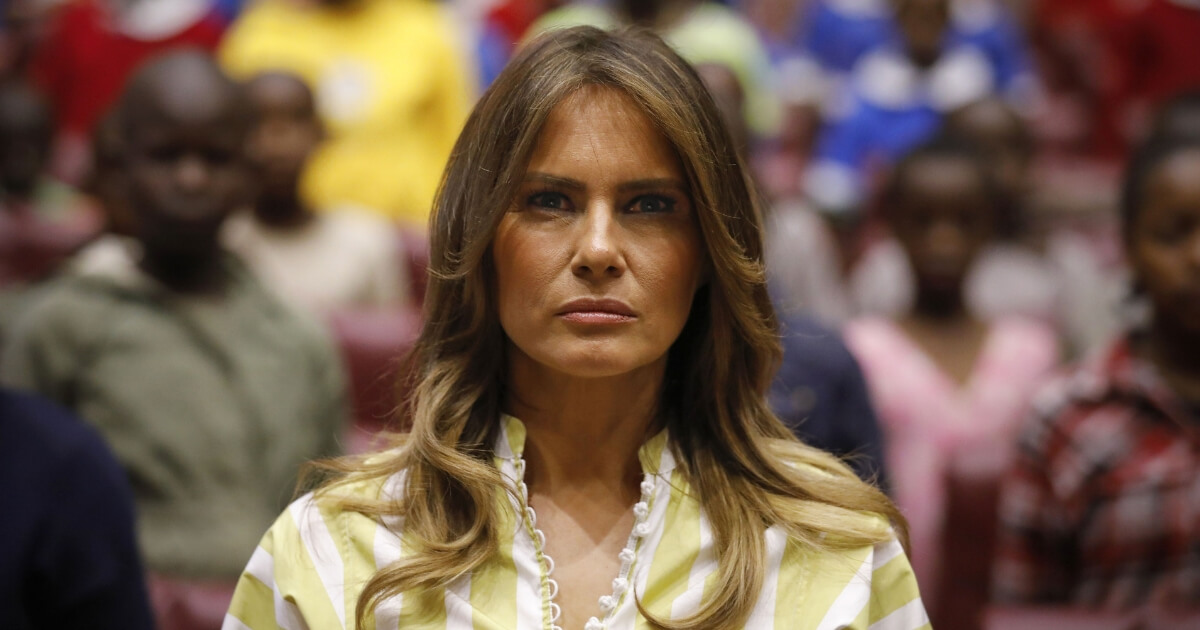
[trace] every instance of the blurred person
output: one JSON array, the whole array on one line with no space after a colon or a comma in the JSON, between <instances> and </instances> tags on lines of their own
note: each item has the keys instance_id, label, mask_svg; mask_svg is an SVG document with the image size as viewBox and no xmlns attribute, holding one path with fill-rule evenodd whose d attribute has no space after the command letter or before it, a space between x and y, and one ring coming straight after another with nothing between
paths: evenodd
<instances>
[{"instance_id":1,"label":"blurred person","mask_svg":"<svg viewBox=\"0 0 1200 630\"><path fill-rule=\"evenodd\" d=\"M310 90L297 76L283 73L265 73L252 78L245 87L256 118L247 148L258 179L258 192L251 211L234 215L225 226L224 243L240 256L266 285L296 305L321 315L347 308L393 308L408 303L407 273L395 227L379 216L354 209L317 213L300 197L299 184L303 169L325 135Z\"/></svg>"},{"instance_id":2,"label":"blurred person","mask_svg":"<svg viewBox=\"0 0 1200 630\"><path fill-rule=\"evenodd\" d=\"M285 0L262 0L247 8L231 28L220 50L221 62L230 73L244 79L265 71L285 71L301 77L314 91L317 109L330 136L309 160L302 182L302 197L318 212L354 205L416 226L425 226L443 166L466 116L474 80L458 32L443 6L427 0L315 0L306 4Z\"/></svg>"},{"instance_id":3,"label":"blurred person","mask_svg":"<svg viewBox=\"0 0 1200 630\"><path fill-rule=\"evenodd\" d=\"M955 41L951 36L951 0L891 0L899 37L876 48L858 60L840 96L828 112L828 122L820 138L813 162L804 175L804 192L822 212L858 213L871 190L873 180L887 165L936 134L946 112L998 91L1002 86L986 55L974 45Z\"/></svg>"},{"instance_id":4,"label":"blurred person","mask_svg":"<svg viewBox=\"0 0 1200 630\"><path fill-rule=\"evenodd\" d=\"M112 234L84 249L65 270L36 293L20 315L0 359L0 378L12 386L35 391L71 408L104 435L130 478L138 511L139 543L149 571L156 609L162 614L187 604L191 586L224 589L224 606L246 555L290 494L299 466L310 458L336 453L344 414L343 378L338 355L318 325L290 309L261 286L237 259L222 250L217 239L223 220L249 198L250 173L243 149L251 129L251 111L242 91L203 52L183 51L155 59L136 72L113 112L113 130L120 143L120 208L130 240Z\"/></svg>"},{"instance_id":5,"label":"blurred person","mask_svg":"<svg viewBox=\"0 0 1200 630\"><path fill-rule=\"evenodd\" d=\"M513 54L526 31L543 14L564 4L564 0L486 0L482 3L483 15L480 16L476 41L476 51L479 59L480 83L484 89L494 81ZM468 6L480 4L471 0L464 0L460 3Z\"/></svg>"},{"instance_id":6,"label":"blurred person","mask_svg":"<svg viewBox=\"0 0 1200 630\"><path fill-rule=\"evenodd\" d=\"M1000 210L998 185L986 158L971 144L949 136L937 138L906 156L895 168L881 196L887 222L914 270L915 298L911 309L893 318L868 317L851 321L844 330L846 341L862 365L883 428L888 475L897 504L910 521L913 565L930 606L936 606L937 594L929 589L938 582L941 530L945 506L945 475L959 456L988 460L998 475L1006 463L1028 400L1046 372L1055 366L1058 356L1057 338L1046 326L1028 320L1010 317L985 320L969 310L965 297L966 277L973 263L992 239Z\"/></svg>"},{"instance_id":7,"label":"blurred person","mask_svg":"<svg viewBox=\"0 0 1200 630\"><path fill-rule=\"evenodd\" d=\"M0 81L23 79L26 75L31 58L45 36L47 26L53 19L56 12L68 0L7 0L0 8Z\"/></svg>"},{"instance_id":8,"label":"blurred person","mask_svg":"<svg viewBox=\"0 0 1200 630\"><path fill-rule=\"evenodd\" d=\"M1015 108L995 96L969 104L950 113L946 121L947 131L972 141L981 148L995 169L1005 203L996 241L985 250L968 280L968 302L976 313L990 317L1021 315L1041 320L1060 329L1070 354L1077 357L1104 344L1120 326L1120 294L1125 278L1109 269L1086 237L1056 223L1054 217L1035 214L1031 206L1033 186L1030 172L1034 150L1030 127Z\"/></svg>"},{"instance_id":9,"label":"blurred person","mask_svg":"<svg viewBox=\"0 0 1200 630\"><path fill-rule=\"evenodd\" d=\"M662 37L682 56L692 64L725 67L735 76L743 94L743 117L752 141L768 139L778 134L781 123L781 111L771 84L771 68L769 54L757 31L746 19L726 6L707 0L608 0L594 3L572 3L546 14L529 28L527 38L550 29L581 25L610 29L626 25L636 25L651 29Z\"/></svg>"},{"instance_id":10,"label":"blurred person","mask_svg":"<svg viewBox=\"0 0 1200 630\"><path fill-rule=\"evenodd\" d=\"M824 71L839 79L849 76L863 57L878 47L896 39L902 27L898 27L894 2L890 0L809 0L798 3L801 9L793 12L791 22L780 26L790 29L791 49L812 57ZM1008 4L1000 0L950 0L950 30L947 37L954 44L969 44L984 52L1001 86L1017 88L1032 79L1029 51L1017 20Z\"/></svg>"},{"instance_id":11,"label":"blurred person","mask_svg":"<svg viewBox=\"0 0 1200 630\"><path fill-rule=\"evenodd\" d=\"M1140 3L1116 3L1123 12L1112 24L1109 37L1113 41L1114 57L1122 61L1121 71L1107 96L1120 108L1119 123L1128 143L1136 143L1145 133L1152 120L1152 113L1180 91L1200 88L1200 64L1194 63L1200 56L1200 4L1194 0L1147 0Z\"/></svg>"},{"instance_id":12,"label":"blurred person","mask_svg":"<svg viewBox=\"0 0 1200 630\"><path fill-rule=\"evenodd\" d=\"M1020 456L1004 482L1000 507L1000 536L993 583L995 602L1008 605L1061 605L1120 610L1152 606L1193 609L1200 600L1200 582L1193 578L1200 570L1200 522L1195 518L1200 475L1196 430L1200 403L1200 216L1200 140L1163 138L1152 141L1134 158L1127 173L1121 208L1124 244L1134 274L1134 294L1148 306L1148 316L1083 363L1048 386L1036 397L1032 416L1021 438Z\"/></svg>"},{"instance_id":13,"label":"blurred person","mask_svg":"<svg viewBox=\"0 0 1200 630\"><path fill-rule=\"evenodd\" d=\"M527 44L479 102L452 155L434 215L428 318L418 345L411 432L395 436L391 449L329 466L340 475L284 512L249 559L227 620L226 629L421 627L566 628L629 630L640 627L765 628L822 620L831 627L915 630L930 627L901 544L903 524L886 498L829 455L800 443L768 409L765 394L778 348L778 332L762 275L760 213L745 169L712 99L687 63L657 37L641 29L610 32L580 26L549 32Z\"/></svg>"},{"instance_id":14,"label":"blurred person","mask_svg":"<svg viewBox=\"0 0 1200 630\"><path fill-rule=\"evenodd\" d=\"M1165 102L1157 112L1152 123L1149 137L1156 138L1200 138L1200 83L1193 89L1181 92L1175 95Z\"/></svg>"},{"instance_id":15,"label":"blurred person","mask_svg":"<svg viewBox=\"0 0 1200 630\"><path fill-rule=\"evenodd\" d=\"M0 389L0 478L5 486L5 515L0 520L0 626L10 630L52 630L83 627L110 630L151 630L153 626L134 530L134 504L126 477L101 436L68 411L36 396Z\"/></svg>"},{"instance_id":16,"label":"blurred person","mask_svg":"<svg viewBox=\"0 0 1200 630\"><path fill-rule=\"evenodd\" d=\"M1057 100L1072 103L1077 112L1068 123L1079 130L1058 150L1089 159L1120 162L1130 147L1146 135L1154 111L1174 94L1200 85L1200 67L1193 61L1200 53L1200 6L1192 0L1147 0L1135 2L1120 0L1045 0L1034 3L1031 32L1039 51L1046 85ZM1050 120L1064 127L1061 119Z\"/></svg>"},{"instance_id":17,"label":"blurred person","mask_svg":"<svg viewBox=\"0 0 1200 630\"><path fill-rule=\"evenodd\" d=\"M68 0L55 15L31 60L30 77L48 98L55 114L56 136L50 171L66 182L78 185L87 174L90 151L88 143L96 123L117 99L128 77L144 61L167 50L180 47L197 47L214 50L222 36L223 24L211 11L210 0Z\"/></svg>"},{"instance_id":18,"label":"blurred person","mask_svg":"<svg viewBox=\"0 0 1200 630\"><path fill-rule=\"evenodd\" d=\"M26 85L12 81L0 83L0 285L26 284L40 279L100 230L100 216L75 190L47 175L47 168L53 133L53 123L50 109L42 97Z\"/></svg>"},{"instance_id":19,"label":"blurred person","mask_svg":"<svg viewBox=\"0 0 1200 630\"><path fill-rule=\"evenodd\" d=\"M882 433L861 368L837 331L808 316L792 316L781 321L783 358L770 390L769 397L773 411L803 442L844 458L860 478L887 489Z\"/></svg>"}]
</instances>

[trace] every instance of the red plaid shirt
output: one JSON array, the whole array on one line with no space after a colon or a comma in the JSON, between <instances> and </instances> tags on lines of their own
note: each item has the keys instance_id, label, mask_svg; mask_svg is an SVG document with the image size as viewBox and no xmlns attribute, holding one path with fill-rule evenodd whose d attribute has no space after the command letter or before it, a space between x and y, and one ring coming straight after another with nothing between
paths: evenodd
<instances>
[{"instance_id":1,"label":"red plaid shirt","mask_svg":"<svg viewBox=\"0 0 1200 630\"><path fill-rule=\"evenodd\" d=\"M1094 360L1048 386L1035 400L1032 419L1022 435L1018 460L1004 484L1001 497L999 547L994 572L994 597L999 602L1011 604L1069 604L1119 609L1148 604L1167 606L1196 606L1200 599L1200 422L1165 385L1152 365L1133 356L1125 339Z\"/></svg>"}]
</instances>

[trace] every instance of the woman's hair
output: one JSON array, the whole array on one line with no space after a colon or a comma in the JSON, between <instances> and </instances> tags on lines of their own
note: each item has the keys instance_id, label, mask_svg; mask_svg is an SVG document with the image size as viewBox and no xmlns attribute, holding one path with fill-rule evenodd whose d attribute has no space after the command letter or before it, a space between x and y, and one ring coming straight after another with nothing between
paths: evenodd
<instances>
[{"instance_id":1,"label":"woman's hair","mask_svg":"<svg viewBox=\"0 0 1200 630\"><path fill-rule=\"evenodd\" d=\"M406 471L404 496L367 500L336 495L336 483L323 489L344 508L378 518L402 517L407 556L373 576L358 599L358 624L385 597L413 589L440 588L496 555L507 502L498 500L509 488L494 464L492 446L499 429L505 374L506 338L497 314L491 247L498 223L511 206L544 122L557 103L588 86L621 91L646 113L676 150L684 170L706 249L711 280L697 292L687 324L670 351L660 410L681 467L712 525L719 571L713 595L694 616L679 621L653 620L662 628L741 627L751 613L765 574L764 529L778 524L803 545L823 549L858 547L884 540L891 535L875 514L892 523L905 541L905 523L889 500L832 456L799 443L767 407L764 397L781 353L776 322L764 278L760 209L750 182L717 109L694 70L657 37L641 30L610 32L580 27L551 32L532 41L515 57L475 107L451 155L431 218L431 265L424 328L413 354L415 389L404 410L413 426L392 451L331 464L350 480L377 480Z\"/></svg>"},{"instance_id":2,"label":"woman's hair","mask_svg":"<svg viewBox=\"0 0 1200 630\"><path fill-rule=\"evenodd\" d=\"M1149 181L1157 168L1163 163L1177 154L1195 151L1200 153L1200 137L1164 137L1153 137L1141 146L1132 158L1127 169L1121 195L1120 206L1121 224L1123 239L1127 243L1132 239L1134 225L1144 203Z\"/></svg>"}]
</instances>

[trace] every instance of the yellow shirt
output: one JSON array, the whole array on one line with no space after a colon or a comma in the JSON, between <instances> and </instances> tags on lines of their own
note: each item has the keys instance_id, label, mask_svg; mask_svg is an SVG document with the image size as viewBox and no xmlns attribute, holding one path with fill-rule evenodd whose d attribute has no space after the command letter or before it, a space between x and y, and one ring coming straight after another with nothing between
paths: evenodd
<instances>
[{"instance_id":1,"label":"yellow shirt","mask_svg":"<svg viewBox=\"0 0 1200 630\"><path fill-rule=\"evenodd\" d=\"M369 577L404 557L406 552L402 519L384 523L337 507L331 497L315 498L310 493L292 505L266 534L242 574L223 630L281 630L291 628L347 629L353 627L359 594ZM542 549L545 536L527 502L524 474L525 427L517 418L503 416L503 429L495 444L495 463L515 491L499 495L505 516L498 552L475 571L464 575L442 590L405 592L386 599L366 615L367 629L472 630L560 630L553 561ZM715 586L716 554L713 530L681 469L676 467L665 430L645 444L639 452L644 471L641 500L634 506L635 521L611 595L600 597L582 630L649 630L648 621L638 609L638 602L657 617L679 619L696 612ZM778 526L764 530L766 549L763 585L746 630L929 630L929 624L908 559L895 539L853 550L819 553L789 538ZM384 482L364 482L340 488L338 494L353 497L401 497L406 485L401 471Z\"/></svg>"},{"instance_id":2,"label":"yellow shirt","mask_svg":"<svg viewBox=\"0 0 1200 630\"><path fill-rule=\"evenodd\" d=\"M219 53L224 67L235 76L243 79L264 71L281 70L297 74L313 88L319 112L329 130L330 140L313 156L302 184L304 195L314 208L355 205L373 209L388 217L424 225L445 163L468 112L473 83L451 22L436 3L416 0L361 0L350 8L293 5L284 0L262 0L249 8L230 30Z\"/></svg>"}]
</instances>

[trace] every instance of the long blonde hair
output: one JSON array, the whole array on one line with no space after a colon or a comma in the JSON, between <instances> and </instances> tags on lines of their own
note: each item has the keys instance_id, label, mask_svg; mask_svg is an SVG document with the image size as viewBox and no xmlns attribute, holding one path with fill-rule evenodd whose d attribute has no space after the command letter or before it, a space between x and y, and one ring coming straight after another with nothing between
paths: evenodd
<instances>
[{"instance_id":1,"label":"long blonde hair","mask_svg":"<svg viewBox=\"0 0 1200 630\"><path fill-rule=\"evenodd\" d=\"M408 554L396 564L382 569L366 584L358 601L357 624L384 598L409 590L442 588L496 554L505 503L496 499L507 487L492 460L505 382L505 337L496 312L490 247L499 222L510 206L546 117L559 102L586 85L624 91L650 117L674 146L683 165L707 253L711 281L697 293L686 327L671 348L661 408L679 463L712 525L718 558L716 589L698 613L684 620L651 620L661 628L738 627L748 619L763 581L765 527L780 525L797 541L814 549L847 548L878 542L890 535L869 513L891 522L904 541L905 523L888 499L833 457L799 443L767 407L764 396L781 354L777 326L764 279L761 212L751 183L718 110L694 70L656 36L640 30L610 32L580 27L550 32L526 45L476 105L452 153L431 219L431 264L424 327L414 353L415 386L404 410L413 426L386 455L343 460L330 466L352 480L379 480L405 470L407 483L402 497L388 499L336 498L341 507L377 518L402 517Z\"/></svg>"}]
</instances>

